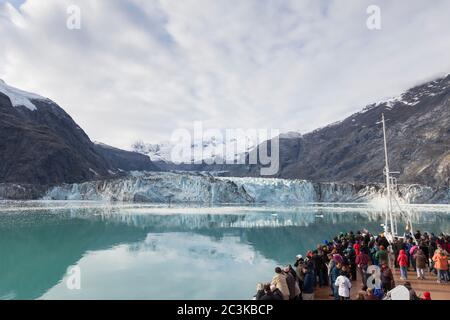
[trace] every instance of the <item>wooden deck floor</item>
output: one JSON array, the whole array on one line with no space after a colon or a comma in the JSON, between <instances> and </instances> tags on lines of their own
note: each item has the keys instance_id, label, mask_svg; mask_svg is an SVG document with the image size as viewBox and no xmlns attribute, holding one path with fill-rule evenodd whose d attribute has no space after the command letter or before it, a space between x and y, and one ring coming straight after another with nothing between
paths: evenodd
<instances>
[{"instance_id":1,"label":"wooden deck floor","mask_svg":"<svg viewBox=\"0 0 450 320\"><path fill-rule=\"evenodd\" d=\"M430 291L432 300L450 300L450 283L444 284L445 283L440 284L436 282L437 278L434 274L425 273L426 280L417 280L417 274L413 271L408 271L408 280L411 284L417 295L421 296L424 291ZM321 288L317 287L315 294L315 300L331 300L334 298L329 296L331 290L327 287L323 287ZM357 294L361 290L362 284L358 277L358 280L352 282L352 286L351 293L352 299L356 298ZM396 285L401 285L406 281L400 280L399 270L395 268L394 274Z\"/></svg>"}]
</instances>

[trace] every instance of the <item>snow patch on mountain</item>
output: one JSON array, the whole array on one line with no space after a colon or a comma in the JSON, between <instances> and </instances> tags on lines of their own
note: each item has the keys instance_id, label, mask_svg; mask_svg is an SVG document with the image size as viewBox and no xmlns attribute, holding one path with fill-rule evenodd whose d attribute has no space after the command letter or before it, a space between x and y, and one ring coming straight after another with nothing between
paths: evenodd
<instances>
[{"instance_id":1,"label":"snow patch on mountain","mask_svg":"<svg viewBox=\"0 0 450 320\"><path fill-rule=\"evenodd\" d=\"M412 107L417 105L426 99L432 98L450 89L450 74L447 74L446 76L428 83L417 86L397 96L386 98L368 105L358 112L352 115L351 117L356 117L366 113L376 108L384 105L387 109L391 110L398 105L408 106ZM346 119L342 119L312 131L313 134L327 128L332 128L341 125ZM352 118L353 123L357 121Z\"/></svg>"},{"instance_id":2,"label":"snow patch on mountain","mask_svg":"<svg viewBox=\"0 0 450 320\"><path fill-rule=\"evenodd\" d=\"M446 76L446 77L421 85L415 87L407 91L400 95L386 100L380 101L372 105L373 107L379 106L385 104L389 109L400 103L404 105L410 106L414 106L420 103L423 99L435 96L445 91L450 88L450 77Z\"/></svg>"},{"instance_id":3,"label":"snow patch on mountain","mask_svg":"<svg viewBox=\"0 0 450 320\"><path fill-rule=\"evenodd\" d=\"M38 110L34 103L33 105L33 100L48 100L48 99L33 93L30 93L7 85L4 81L0 79L0 92L9 97L11 104L15 107L23 106L32 111Z\"/></svg>"},{"instance_id":4,"label":"snow patch on mountain","mask_svg":"<svg viewBox=\"0 0 450 320\"><path fill-rule=\"evenodd\" d=\"M166 141L158 144L145 143L140 141L133 144L132 149L133 151L149 156L150 160L156 162L171 162L171 153L173 146L171 143Z\"/></svg>"}]
</instances>

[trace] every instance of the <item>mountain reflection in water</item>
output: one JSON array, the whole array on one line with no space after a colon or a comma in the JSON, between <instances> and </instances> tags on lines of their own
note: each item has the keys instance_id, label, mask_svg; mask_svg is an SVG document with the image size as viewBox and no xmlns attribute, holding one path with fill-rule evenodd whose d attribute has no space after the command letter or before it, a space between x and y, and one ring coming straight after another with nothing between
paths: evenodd
<instances>
[{"instance_id":1,"label":"mountain reflection in water","mask_svg":"<svg viewBox=\"0 0 450 320\"><path fill-rule=\"evenodd\" d=\"M359 205L308 206L295 208L245 207L227 207L209 208L205 207L171 208L154 206L108 205L97 203L0 203L0 297L6 299L245 299L251 298L257 282L270 280L274 265L291 263L296 254L302 254L324 240L341 232L366 228L373 232L381 231L380 224L384 222L381 212ZM446 207L414 207L413 220L416 229L433 232L448 232L450 228L450 210ZM65 284L67 268L78 264L82 271L81 290L69 290ZM399 223L399 230L405 226Z\"/></svg>"}]
</instances>

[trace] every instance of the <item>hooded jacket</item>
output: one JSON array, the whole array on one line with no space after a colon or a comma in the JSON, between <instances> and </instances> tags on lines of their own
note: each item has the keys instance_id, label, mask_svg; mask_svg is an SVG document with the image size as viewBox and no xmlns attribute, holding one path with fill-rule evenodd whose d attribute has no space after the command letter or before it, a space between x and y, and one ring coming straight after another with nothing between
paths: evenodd
<instances>
[{"instance_id":1,"label":"hooded jacket","mask_svg":"<svg viewBox=\"0 0 450 320\"><path fill-rule=\"evenodd\" d=\"M434 267L439 270L448 270L448 256L444 254L442 254L438 252L439 253L435 253L432 259L435 263Z\"/></svg>"},{"instance_id":2,"label":"hooded jacket","mask_svg":"<svg viewBox=\"0 0 450 320\"><path fill-rule=\"evenodd\" d=\"M432 300L431 297L430 292L427 291L423 293L423 296L421 300Z\"/></svg>"},{"instance_id":3,"label":"hooded jacket","mask_svg":"<svg viewBox=\"0 0 450 320\"><path fill-rule=\"evenodd\" d=\"M357 256L361 253L360 252L361 247L359 243L355 243L353 246L353 248L355 251L356 256Z\"/></svg>"},{"instance_id":4,"label":"hooded jacket","mask_svg":"<svg viewBox=\"0 0 450 320\"><path fill-rule=\"evenodd\" d=\"M406 255L404 250L400 250L399 255L397 259L397 261L400 267L407 267L409 263L408 264L408 259L407 255Z\"/></svg>"}]
</instances>

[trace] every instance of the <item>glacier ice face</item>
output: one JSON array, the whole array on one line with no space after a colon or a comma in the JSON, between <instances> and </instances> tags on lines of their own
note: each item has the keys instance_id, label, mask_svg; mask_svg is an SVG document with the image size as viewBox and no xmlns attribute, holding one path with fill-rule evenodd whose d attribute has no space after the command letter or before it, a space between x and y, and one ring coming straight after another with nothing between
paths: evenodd
<instances>
[{"instance_id":1,"label":"glacier ice face","mask_svg":"<svg viewBox=\"0 0 450 320\"><path fill-rule=\"evenodd\" d=\"M254 203L308 203L317 201L316 194L312 183L302 180L290 180L266 178L226 178L220 177L216 179L224 182L231 181L252 198Z\"/></svg>"},{"instance_id":2,"label":"glacier ice face","mask_svg":"<svg viewBox=\"0 0 450 320\"><path fill-rule=\"evenodd\" d=\"M162 203L237 203L251 203L252 199L238 188L237 185L230 181L220 181L212 177L208 176L168 173L148 173L144 175L133 175L127 178L82 183L80 184L64 185L53 188L46 193L45 199L64 200L83 200L118 201L145 202Z\"/></svg>"},{"instance_id":3,"label":"glacier ice face","mask_svg":"<svg viewBox=\"0 0 450 320\"><path fill-rule=\"evenodd\" d=\"M250 178L216 177L206 174L159 172L148 173L134 172L129 177L76 184L67 184L51 188L44 196L44 200L86 200L161 203L190 203L213 204L269 204L273 205L314 203L315 202L342 202L371 203L381 206L386 204L384 186L377 184L362 185L347 183L315 183L303 180L290 180L266 178ZM430 203L436 203L449 204L450 191L447 187L439 189L417 185L400 185L395 195L399 203L425 204Z\"/></svg>"},{"instance_id":4,"label":"glacier ice face","mask_svg":"<svg viewBox=\"0 0 450 320\"><path fill-rule=\"evenodd\" d=\"M158 173L134 174L127 178L90 182L54 187L47 192L44 199L63 200L89 200L145 202L162 203L231 203L235 204L268 203L280 204L285 203L302 203L315 201L315 192L312 183L300 180L263 179L255 178L219 178L208 175L176 173L167 173Z\"/></svg>"}]
</instances>

